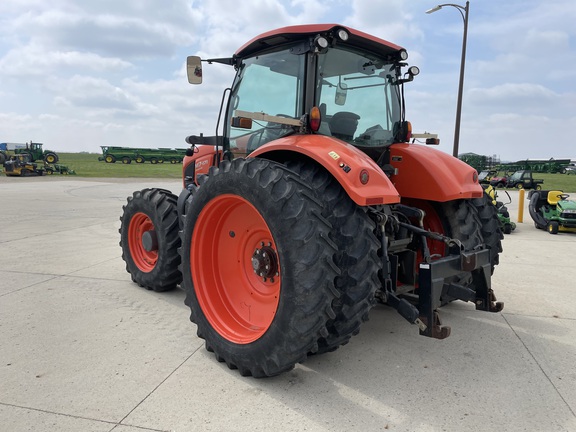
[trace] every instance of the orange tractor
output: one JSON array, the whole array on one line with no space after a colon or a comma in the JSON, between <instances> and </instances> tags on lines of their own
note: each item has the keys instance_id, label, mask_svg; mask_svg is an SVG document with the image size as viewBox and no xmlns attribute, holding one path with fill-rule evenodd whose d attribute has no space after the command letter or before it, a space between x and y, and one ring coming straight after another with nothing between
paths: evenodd
<instances>
[{"instance_id":1,"label":"orange tractor","mask_svg":"<svg viewBox=\"0 0 576 432\"><path fill-rule=\"evenodd\" d=\"M409 144L412 126L405 119L404 84L413 80L419 69L406 66L407 50L381 39L342 25L304 25L277 29L263 34L243 45L232 57L205 60L189 56L187 67L190 84L202 82L202 62L227 64L237 70L233 85L225 90L215 136L190 136L185 140L191 145L183 162L183 189L178 196L160 188L136 191L125 206L120 227L122 256L134 282L148 289L162 291L182 285L197 333L217 359L245 375L260 377L279 375L311 355L332 351L351 340L377 301L385 302L418 327L421 335L442 339L450 335L450 328L441 324L437 309L454 300L472 301L478 310L496 312L502 309L491 288L491 276L500 254L502 237L495 209L484 194L475 170L457 159L423 144Z\"/></svg>"}]
</instances>

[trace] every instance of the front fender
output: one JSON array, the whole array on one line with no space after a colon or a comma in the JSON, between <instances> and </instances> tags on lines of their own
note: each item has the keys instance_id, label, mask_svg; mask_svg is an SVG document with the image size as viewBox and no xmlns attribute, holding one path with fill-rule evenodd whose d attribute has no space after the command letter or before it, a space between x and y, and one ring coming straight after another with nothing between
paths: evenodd
<instances>
[{"instance_id":1,"label":"front fender","mask_svg":"<svg viewBox=\"0 0 576 432\"><path fill-rule=\"evenodd\" d=\"M394 204L400 202L400 197L395 187L377 164L364 153L353 146L331 137L320 135L292 135L271 142L259 148L250 154L249 157L267 157L274 160L283 158L274 156L280 152L290 152L302 154L312 159L324 167L341 185L353 201L360 206L365 206L383 204ZM368 180L364 185L361 179L361 175L364 171L368 176Z\"/></svg>"},{"instance_id":2,"label":"front fender","mask_svg":"<svg viewBox=\"0 0 576 432\"><path fill-rule=\"evenodd\" d=\"M196 182L198 175L207 174L211 166L216 166L218 158L220 158L222 154L222 148L218 147L218 155L217 152L217 147L213 145L195 145L193 148L194 153L190 156L185 156L183 159L183 186L185 189L189 183L198 183Z\"/></svg>"},{"instance_id":3,"label":"front fender","mask_svg":"<svg viewBox=\"0 0 576 432\"><path fill-rule=\"evenodd\" d=\"M474 168L454 157L438 150L423 145L402 143L390 145L390 163L397 171L391 178L392 182L403 198L413 198L443 202L459 199L482 198L484 192L478 181L478 174Z\"/></svg>"}]
</instances>

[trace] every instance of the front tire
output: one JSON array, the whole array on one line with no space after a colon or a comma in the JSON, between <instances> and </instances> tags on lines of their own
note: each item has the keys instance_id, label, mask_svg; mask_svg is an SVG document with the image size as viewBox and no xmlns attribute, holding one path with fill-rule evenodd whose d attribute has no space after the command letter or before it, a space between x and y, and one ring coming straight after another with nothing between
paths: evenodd
<instances>
[{"instance_id":1,"label":"front tire","mask_svg":"<svg viewBox=\"0 0 576 432\"><path fill-rule=\"evenodd\" d=\"M559 223L556 221L550 221L548 225L548 232L551 234L557 234L559 231Z\"/></svg>"},{"instance_id":2,"label":"front tire","mask_svg":"<svg viewBox=\"0 0 576 432\"><path fill-rule=\"evenodd\" d=\"M120 218L121 224L119 231L121 236L122 258L126 264L126 269L131 275L134 282L147 289L161 292L175 288L181 281L181 274L178 268L180 261L178 250L180 243L178 217L176 204L178 198L165 189L143 189L145 190L133 192L133 196L128 198L128 203L123 207L124 213Z\"/></svg>"},{"instance_id":3,"label":"front tire","mask_svg":"<svg viewBox=\"0 0 576 432\"><path fill-rule=\"evenodd\" d=\"M322 215L322 201L304 181L281 165L262 159L236 159L222 162L219 169L213 167L201 186L192 190L187 200L182 233L182 262L183 286L186 292L186 303L191 309L191 320L196 323L198 336L206 340L206 350L214 352L218 361L226 362L229 368L237 368L241 374L257 377L274 376L293 368L296 363L304 361L309 353L318 352L318 340L328 335L327 322L335 316L331 303L338 294L333 285L339 271L331 259L337 248L329 238L330 224Z\"/></svg>"}]
</instances>

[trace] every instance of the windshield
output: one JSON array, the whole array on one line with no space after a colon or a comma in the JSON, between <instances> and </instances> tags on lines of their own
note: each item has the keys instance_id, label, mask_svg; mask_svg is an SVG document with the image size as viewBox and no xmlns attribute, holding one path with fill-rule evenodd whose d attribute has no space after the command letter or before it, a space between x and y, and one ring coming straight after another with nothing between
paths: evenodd
<instances>
[{"instance_id":1,"label":"windshield","mask_svg":"<svg viewBox=\"0 0 576 432\"><path fill-rule=\"evenodd\" d=\"M519 180L521 179L522 173L523 172L517 171L519 172L515 172L510 178L510 180L515 180L513 181Z\"/></svg>"},{"instance_id":2,"label":"windshield","mask_svg":"<svg viewBox=\"0 0 576 432\"><path fill-rule=\"evenodd\" d=\"M240 67L233 86L231 97L231 108L227 125L231 151L238 156L242 156L254 150L265 143L294 132L294 127L275 123L253 120L251 129L231 127L230 118L234 116L236 111L244 111L299 119L303 108L302 98L303 94L302 78L304 74L304 63L305 55L292 54L288 49L278 52L262 55L245 60Z\"/></svg>"},{"instance_id":3,"label":"windshield","mask_svg":"<svg viewBox=\"0 0 576 432\"><path fill-rule=\"evenodd\" d=\"M397 73L395 65L371 55L339 49L332 49L319 54L316 104L320 107L323 118L319 133L337 137L358 146L379 147L393 143L395 125L401 120L400 87L397 82Z\"/></svg>"}]
</instances>

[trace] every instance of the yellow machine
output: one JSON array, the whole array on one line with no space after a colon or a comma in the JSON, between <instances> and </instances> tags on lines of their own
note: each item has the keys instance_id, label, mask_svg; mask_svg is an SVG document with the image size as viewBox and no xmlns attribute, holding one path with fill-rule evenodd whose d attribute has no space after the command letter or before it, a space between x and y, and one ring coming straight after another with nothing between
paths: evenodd
<instances>
[{"instance_id":1,"label":"yellow machine","mask_svg":"<svg viewBox=\"0 0 576 432\"><path fill-rule=\"evenodd\" d=\"M4 163L4 168L6 176L40 176L45 174L44 169L38 168L37 164L32 162L30 154L20 154L9 157L11 158Z\"/></svg>"}]
</instances>

